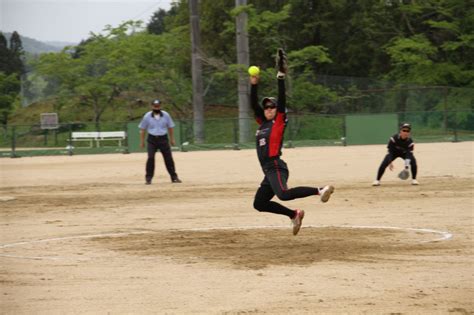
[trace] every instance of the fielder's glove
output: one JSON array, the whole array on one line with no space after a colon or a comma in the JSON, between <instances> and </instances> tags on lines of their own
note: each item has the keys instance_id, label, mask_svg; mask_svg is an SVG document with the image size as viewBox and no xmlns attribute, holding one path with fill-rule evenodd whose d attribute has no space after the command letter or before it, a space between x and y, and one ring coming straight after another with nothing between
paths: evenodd
<instances>
[{"instance_id":1,"label":"fielder's glove","mask_svg":"<svg viewBox=\"0 0 474 315\"><path fill-rule=\"evenodd\" d=\"M277 78L280 79L284 79L288 71L288 62L287 57L285 51L281 48L280 47L277 51L276 60L276 66L278 70Z\"/></svg>"},{"instance_id":2,"label":"fielder's glove","mask_svg":"<svg viewBox=\"0 0 474 315\"><path fill-rule=\"evenodd\" d=\"M399 178L403 180L405 180L409 178L409 171L406 169L405 169L401 171L398 175Z\"/></svg>"}]
</instances>

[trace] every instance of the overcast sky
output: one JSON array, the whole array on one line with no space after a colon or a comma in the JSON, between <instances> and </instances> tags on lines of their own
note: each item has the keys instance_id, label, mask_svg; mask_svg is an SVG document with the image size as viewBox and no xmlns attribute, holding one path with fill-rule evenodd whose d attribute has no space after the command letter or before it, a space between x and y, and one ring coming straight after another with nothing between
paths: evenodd
<instances>
[{"instance_id":1,"label":"overcast sky","mask_svg":"<svg viewBox=\"0 0 474 315\"><path fill-rule=\"evenodd\" d=\"M62 41L76 43L89 37L89 32L100 33L106 25L118 26L122 22L128 20L143 20L146 25L154 12L161 8L168 10L173 0L0 0L0 31L5 32L17 31L21 35L43 41Z\"/></svg>"}]
</instances>

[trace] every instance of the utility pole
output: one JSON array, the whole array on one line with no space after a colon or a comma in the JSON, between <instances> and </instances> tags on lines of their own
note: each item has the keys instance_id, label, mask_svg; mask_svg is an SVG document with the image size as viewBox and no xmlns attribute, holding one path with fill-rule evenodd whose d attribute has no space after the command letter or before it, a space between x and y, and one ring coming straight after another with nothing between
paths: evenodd
<instances>
[{"instance_id":1,"label":"utility pole","mask_svg":"<svg viewBox=\"0 0 474 315\"><path fill-rule=\"evenodd\" d=\"M238 86L239 123L239 143L249 142L250 128L250 108L249 103L248 76L246 71L239 71ZM247 69L249 65L249 45L247 27L248 16L246 12L241 12L236 18L236 35L237 57L237 63ZM236 8L247 5L247 0L235 0L235 4Z\"/></svg>"},{"instance_id":2,"label":"utility pole","mask_svg":"<svg viewBox=\"0 0 474 315\"><path fill-rule=\"evenodd\" d=\"M189 0L191 34L192 54L192 81L193 95L192 100L193 104L194 134L195 143L204 143L204 114L203 91L202 68L200 31L198 9L198 0Z\"/></svg>"}]
</instances>

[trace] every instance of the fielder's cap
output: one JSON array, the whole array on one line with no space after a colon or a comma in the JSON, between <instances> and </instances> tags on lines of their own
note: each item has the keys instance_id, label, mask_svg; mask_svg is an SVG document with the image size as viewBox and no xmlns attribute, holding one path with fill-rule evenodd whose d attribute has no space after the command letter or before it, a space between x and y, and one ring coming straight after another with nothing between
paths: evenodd
<instances>
[{"instance_id":1,"label":"fielder's cap","mask_svg":"<svg viewBox=\"0 0 474 315\"><path fill-rule=\"evenodd\" d=\"M158 99L156 99L152 101L152 105L161 105L161 101Z\"/></svg>"},{"instance_id":2,"label":"fielder's cap","mask_svg":"<svg viewBox=\"0 0 474 315\"><path fill-rule=\"evenodd\" d=\"M407 123L403 123L402 125L401 123L400 129L406 129L411 130L411 124Z\"/></svg>"},{"instance_id":3,"label":"fielder's cap","mask_svg":"<svg viewBox=\"0 0 474 315\"><path fill-rule=\"evenodd\" d=\"M272 103L275 106L277 106L277 102L276 98L272 97L265 97L262 101L262 107L266 107L264 106L268 103Z\"/></svg>"}]
</instances>

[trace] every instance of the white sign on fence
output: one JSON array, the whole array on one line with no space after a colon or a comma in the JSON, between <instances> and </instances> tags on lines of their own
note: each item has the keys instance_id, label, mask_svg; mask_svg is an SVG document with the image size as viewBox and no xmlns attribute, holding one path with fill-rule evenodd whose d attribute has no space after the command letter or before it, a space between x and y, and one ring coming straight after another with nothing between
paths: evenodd
<instances>
[{"instance_id":1,"label":"white sign on fence","mask_svg":"<svg viewBox=\"0 0 474 315\"><path fill-rule=\"evenodd\" d=\"M41 129L55 129L59 128L58 117L57 113L42 113L40 114L41 118Z\"/></svg>"}]
</instances>

